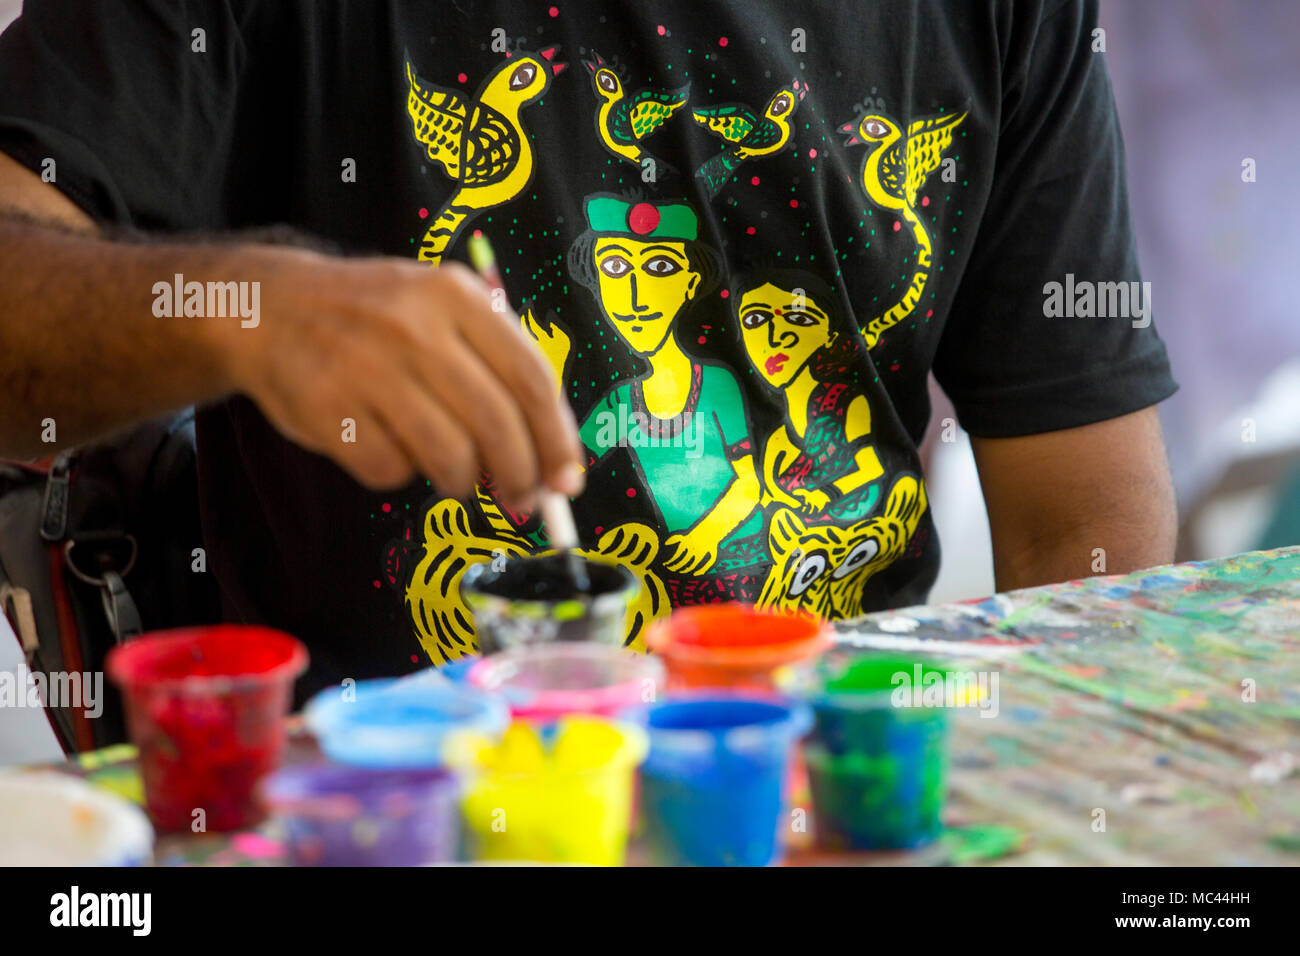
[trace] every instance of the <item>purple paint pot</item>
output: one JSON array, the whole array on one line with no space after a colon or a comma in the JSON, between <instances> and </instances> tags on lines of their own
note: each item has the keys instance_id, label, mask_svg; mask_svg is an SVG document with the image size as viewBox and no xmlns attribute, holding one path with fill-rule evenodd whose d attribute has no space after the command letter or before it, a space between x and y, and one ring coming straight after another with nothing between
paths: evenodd
<instances>
[{"instance_id":1,"label":"purple paint pot","mask_svg":"<svg viewBox=\"0 0 1300 956\"><path fill-rule=\"evenodd\" d=\"M454 774L441 768L373 768L317 763L285 767L266 781L261 796L271 812L292 863L302 866L412 866L456 861L460 842L459 784Z\"/></svg>"}]
</instances>

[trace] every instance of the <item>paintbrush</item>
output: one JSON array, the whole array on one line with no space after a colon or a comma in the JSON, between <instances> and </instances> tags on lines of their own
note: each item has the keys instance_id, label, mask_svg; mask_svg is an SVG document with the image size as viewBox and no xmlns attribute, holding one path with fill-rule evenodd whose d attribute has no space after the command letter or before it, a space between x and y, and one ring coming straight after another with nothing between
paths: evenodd
<instances>
[{"instance_id":1,"label":"paintbrush","mask_svg":"<svg viewBox=\"0 0 1300 956\"><path fill-rule=\"evenodd\" d=\"M577 552L579 544L574 518L567 497L557 492L543 491L540 495L540 506L550 540L555 548L566 555L566 565L575 588L579 594L588 594L590 590L590 581L581 557ZM479 231L475 231L468 240L468 255L475 270L493 291L505 292L490 241Z\"/></svg>"},{"instance_id":2,"label":"paintbrush","mask_svg":"<svg viewBox=\"0 0 1300 956\"><path fill-rule=\"evenodd\" d=\"M553 546L565 554L567 568L578 594L588 594L590 590L590 581L582 559L577 551L579 543L572 511L567 498L559 492L542 492L540 505L544 521L548 529L549 539Z\"/></svg>"}]
</instances>

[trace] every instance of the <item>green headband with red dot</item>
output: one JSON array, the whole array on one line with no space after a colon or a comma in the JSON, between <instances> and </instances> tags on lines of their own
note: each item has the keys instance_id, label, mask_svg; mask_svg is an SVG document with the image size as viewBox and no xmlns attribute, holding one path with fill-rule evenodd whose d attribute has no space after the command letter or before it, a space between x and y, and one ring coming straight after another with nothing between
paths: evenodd
<instances>
[{"instance_id":1,"label":"green headband with red dot","mask_svg":"<svg viewBox=\"0 0 1300 956\"><path fill-rule=\"evenodd\" d=\"M586 201L585 214L589 227L597 233L626 235L642 239L658 239L684 241L695 241L698 235L698 219L693 209L685 203L626 202L612 197L594 197Z\"/></svg>"}]
</instances>

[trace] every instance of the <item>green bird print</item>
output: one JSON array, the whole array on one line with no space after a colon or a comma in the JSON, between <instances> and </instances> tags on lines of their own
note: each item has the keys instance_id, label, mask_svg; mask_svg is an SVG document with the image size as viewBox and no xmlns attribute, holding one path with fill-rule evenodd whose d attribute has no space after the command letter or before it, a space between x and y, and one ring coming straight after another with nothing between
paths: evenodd
<instances>
[{"instance_id":1,"label":"green bird print","mask_svg":"<svg viewBox=\"0 0 1300 956\"><path fill-rule=\"evenodd\" d=\"M696 122L731 145L701 165L696 174L711 199L717 195L744 162L777 154L787 147L792 136L792 118L808 87L796 80L789 87L778 90L771 98L765 110L759 116L744 104L729 104L695 110L693 116Z\"/></svg>"},{"instance_id":2,"label":"green bird print","mask_svg":"<svg viewBox=\"0 0 1300 956\"><path fill-rule=\"evenodd\" d=\"M594 50L595 61L583 61L591 76L593 89L600 101L596 117L596 129L602 144L614 156L640 168L648 158L654 159L643 147L642 142L659 129L686 104L690 84L675 90L644 89L631 94L627 93L622 78ZM662 161L655 159L656 164L663 169L669 168Z\"/></svg>"}]
</instances>

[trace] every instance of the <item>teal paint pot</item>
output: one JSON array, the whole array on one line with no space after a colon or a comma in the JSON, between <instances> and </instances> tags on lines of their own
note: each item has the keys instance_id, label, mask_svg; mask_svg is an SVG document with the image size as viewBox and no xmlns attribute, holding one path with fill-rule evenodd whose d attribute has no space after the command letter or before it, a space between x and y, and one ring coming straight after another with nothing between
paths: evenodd
<instances>
[{"instance_id":1,"label":"teal paint pot","mask_svg":"<svg viewBox=\"0 0 1300 956\"><path fill-rule=\"evenodd\" d=\"M941 833L945 795L950 708L925 704L923 688L945 678L947 671L937 663L921 663L914 659L855 652L836 652L786 678L783 689L812 705L815 724L803 751L813 798L815 835L819 846L832 851L912 849L927 845ZM913 692L919 681L923 693Z\"/></svg>"}]
</instances>

